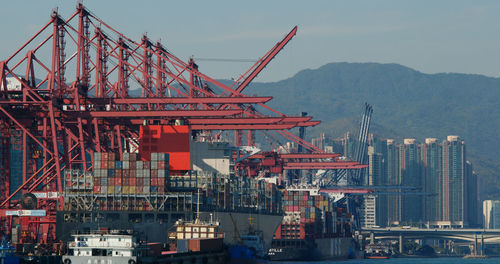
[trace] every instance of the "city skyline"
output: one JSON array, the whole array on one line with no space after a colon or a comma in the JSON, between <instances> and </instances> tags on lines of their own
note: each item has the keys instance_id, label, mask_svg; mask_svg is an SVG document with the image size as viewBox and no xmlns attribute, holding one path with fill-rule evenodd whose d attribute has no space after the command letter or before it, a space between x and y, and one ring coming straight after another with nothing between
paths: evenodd
<instances>
[{"instance_id":1,"label":"city skyline","mask_svg":"<svg viewBox=\"0 0 500 264\"><path fill-rule=\"evenodd\" d=\"M407 138L399 142L389 139L381 139L370 134L367 163L369 166L366 170L364 186L379 186L384 185L416 188L420 195L365 195L361 221L363 226L382 226L417 224L424 224L443 227L476 227L482 223L480 211L477 174L473 170L473 166L466 158L466 148L465 141L458 136L451 135L442 140L435 138L428 138L422 143L412 138ZM343 139L329 139L323 135L319 138L313 140L313 144L323 146L333 150L335 144L342 144L345 156L349 159L356 142L347 132Z\"/></svg>"}]
</instances>

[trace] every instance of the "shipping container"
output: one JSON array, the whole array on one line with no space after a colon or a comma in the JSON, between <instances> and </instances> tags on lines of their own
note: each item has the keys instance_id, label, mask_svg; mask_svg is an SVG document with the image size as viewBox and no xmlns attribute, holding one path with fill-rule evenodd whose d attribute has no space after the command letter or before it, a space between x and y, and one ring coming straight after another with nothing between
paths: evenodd
<instances>
[{"instance_id":1,"label":"shipping container","mask_svg":"<svg viewBox=\"0 0 500 264\"><path fill-rule=\"evenodd\" d=\"M201 238L199 239L189 239L188 242L188 247L189 251L196 252L205 252L218 251L222 250L223 246L223 238Z\"/></svg>"}]
</instances>

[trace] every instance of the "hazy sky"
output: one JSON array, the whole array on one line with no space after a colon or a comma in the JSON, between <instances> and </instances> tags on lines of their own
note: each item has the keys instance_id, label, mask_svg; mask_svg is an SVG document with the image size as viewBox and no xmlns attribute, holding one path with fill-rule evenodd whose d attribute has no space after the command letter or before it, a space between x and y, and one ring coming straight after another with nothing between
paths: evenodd
<instances>
[{"instance_id":1,"label":"hazy sky","mask_svg":"<svg viewBox=\"0 0 500 264\"><path fill-rule=\"evenodd\" d=\"M256 59L263 55L297 24L299 28L297 35L260 75L256 81L275 81L290 77L302 69L319 67L330 62L365 62L398 63L426 73L449 72L474 73L500 77L500 1L463 1L453 0L407 1L401 0L331 1L262 1L258 0L246 1L125 1L86 0L83 4L96 15L129 37L138 40L145 31L152 40L162 40L167 49L185 61L192 55L199 58ZM0 60L5 59L50 19L51 10L57 6L61 16L67 18L75 11L76 1L37 0L19 1L2 1L0 11L0 31L2 43L0 47ZM252 65L248 63L198 61L201 71L215 78L236 78Z\"/></svg>"}]
</instances>

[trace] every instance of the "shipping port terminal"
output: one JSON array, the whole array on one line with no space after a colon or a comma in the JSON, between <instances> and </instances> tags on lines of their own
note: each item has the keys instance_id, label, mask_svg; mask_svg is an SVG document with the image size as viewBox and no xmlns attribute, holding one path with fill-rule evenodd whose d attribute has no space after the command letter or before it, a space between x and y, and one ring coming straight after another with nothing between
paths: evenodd
<instances>
[{"instance_id":1,"label":"shipping port terminal","mask_svg":"<svg viewBox=\"0 0 500 264\"><path fill-rule=\"evenodd\" d=\"M129 38L79 3L74 13L64 17L55 10L41 28L7 58L0 58L0 234L17 256L26 257L58 256L53 262L84 263L90 257L97 259L116 256L128 263L173 263L175 257L182 259L197 256L195 261L220 263L232 261L227 248L250 248L254 254L257 246L247 246L245 242L260 241L270 259L346 259L349 250L356 247L353 235L356 224L356 204L350 199L345 206L335 202L330 194L336 190L296 184L304 171L333 170L336 178L354 175L353 183L359 185L359 170L367 167L360 156L357 161L342 160L339 154L325 152L304 139L304 129L321 123L305 113L299 116L284 114L266 105L273 97L244 95L244 90L292 39L299 28L294 27L239 78L230 85L203 74L193 58L183 61L170 52L161 42L153 42L144 34L140 40ZM296 150L284 150L274 139L279 137L292 141L300 147ZM366 106L361 136L367 134L372 107ZM256 132L263 132L270 143L258 144ZM348 189L345 193L372 192L364 189ZM299 127L299 136L290 131ZM248 258L261 258L258 253Z\"/></svg>"}]
</instances>

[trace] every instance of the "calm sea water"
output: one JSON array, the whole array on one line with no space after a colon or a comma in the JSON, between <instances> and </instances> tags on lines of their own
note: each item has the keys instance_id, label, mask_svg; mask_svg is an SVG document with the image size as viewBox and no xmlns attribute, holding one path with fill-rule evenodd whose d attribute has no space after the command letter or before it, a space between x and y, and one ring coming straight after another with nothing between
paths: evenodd
<instances>
[{"instance_id":1,"label":"calm sea water","mask_svg":"<svg viewBox=\"0 0 500 264\"><path fill-rule=\"evenodd\" d=\"M332 261L310 262L272 262L270 263L289 264L307 264L311 263L324 264L331 264L335 263L350 264L414 264L412 263L419 264L485 264L496 263L500 264L500 258L478 259L447 258L394 258L386 260L364 260L366 259L358 260Z\"/></svg>"}]
</instances>

